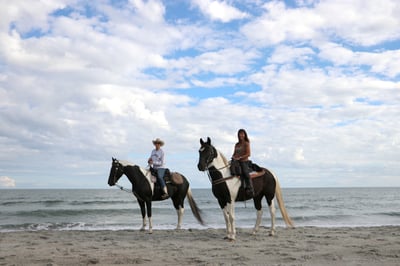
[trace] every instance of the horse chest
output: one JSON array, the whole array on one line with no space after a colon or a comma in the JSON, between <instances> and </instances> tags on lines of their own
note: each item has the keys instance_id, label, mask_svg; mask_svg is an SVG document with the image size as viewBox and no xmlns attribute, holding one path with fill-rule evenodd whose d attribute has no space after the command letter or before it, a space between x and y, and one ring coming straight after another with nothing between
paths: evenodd
<instances>
[{"instance_id":1,"label":"horse chest","mask_svg":"<svg viewBox=\"0 0 400 266\"><path fill-rule=\"evenodd\" d=\"M214 196L216 197L221 208L223 208L227 205L226 204L233 202L232 201L228 187L226 183L227 182L225 182L215 185L212 186L212 191Z\"/></svg>"}]
</instances>

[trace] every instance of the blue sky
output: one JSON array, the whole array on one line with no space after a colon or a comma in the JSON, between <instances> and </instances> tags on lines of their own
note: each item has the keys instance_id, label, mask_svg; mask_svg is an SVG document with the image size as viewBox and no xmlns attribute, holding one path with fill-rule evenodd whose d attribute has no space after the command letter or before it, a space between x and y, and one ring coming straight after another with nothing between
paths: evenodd
<instances>
[{"instance_id":1,"label":"blue sky","mask_svg":"<svg viewBox=\"0 0 400 266\"><path fill-rule=\"evenodd\" d=\"M151 140L158 137L164 140L168 167L185 175L194 188L210 188L207 175L197 170L199 139L209 136L216 147L228 157L232 154L238 128L245 128L250 136L253 161L273 171L278 177L283 187L400 186L400 39L400 4L397 0L367 1L356 0L228 1L197 0L151 1L100 1L58 0L46 1L2 1L0 10L0 188L106 188L112 157L127 160L145 167L152 148Z\"/></svg>"}]
</instances>

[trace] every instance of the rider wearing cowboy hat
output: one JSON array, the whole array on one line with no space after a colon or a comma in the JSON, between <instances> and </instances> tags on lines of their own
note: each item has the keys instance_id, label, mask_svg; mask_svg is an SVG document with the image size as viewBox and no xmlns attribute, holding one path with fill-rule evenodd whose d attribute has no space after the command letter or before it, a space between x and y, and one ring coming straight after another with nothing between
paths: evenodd
<instances>
[{"instance_id":1,"label":"rider wearing cowboy hat","mask_svg":"<svg viewBox=\"0 0 400 266\"><path fill-rule=\"evenodd\" d=\"M148 164L152 166L157 172L157 179L164 193L160 198L165 199L169 197L166 185L163 177L165 173L166 169L164 166L165 163L164 158L164 153L162 149L160 147L164 145L164 141L158 138L152 141L152 142L155 147L156 148L152 150L150 158L148 160Z\"/></svg>"}]
</instances>

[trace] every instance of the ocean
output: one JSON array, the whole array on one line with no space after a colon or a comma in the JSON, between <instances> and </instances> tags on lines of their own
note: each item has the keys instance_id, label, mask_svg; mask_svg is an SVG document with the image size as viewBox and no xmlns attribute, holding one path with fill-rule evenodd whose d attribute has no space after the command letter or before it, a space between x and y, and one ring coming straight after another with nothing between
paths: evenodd
<instances>
[{"instance_id":1,"label":"ocean","mask_svg":"<svg viewBox=\"0 0 400 266\"><path fill-rule=\"evenodd\" d=\"M0 189L0 232L48 230L136 230L141 227L142 221L140 210L135 197L130 193L114 188L107 189L4 189ZM305 226L328 227L346 227L400 225L400 188L282 188L286 209L297 227ZM192 189L193 196L202 213L206 225L202 226L196 220L192 214L187 200L185 200L185 212L182 225L184 229L192 229L225 228L225 222L220 208L210 189ZM175 229L177 221L177 215L170 199L160 202L153 202L153 230ZM251 201L236 203L236 226L242 228L251 228L255 225L256 212ZM264 210L262 226L270 227L270 216L267 204L264 199L263 204ZM277 213L277 227L285 227L276 203Z\"/></svg>"}]
</instances>

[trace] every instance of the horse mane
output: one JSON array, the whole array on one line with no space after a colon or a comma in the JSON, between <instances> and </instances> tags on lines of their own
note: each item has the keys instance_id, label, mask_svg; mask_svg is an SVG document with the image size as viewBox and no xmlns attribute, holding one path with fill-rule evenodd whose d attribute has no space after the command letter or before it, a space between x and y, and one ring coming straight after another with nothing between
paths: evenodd
<instances>
[{"instance_id":1,"label":"horse mane","mask_svg":"<svg viewBox=\"0 0 400 266\"><path fill-rule=\"evenodd\" d=\"M126 160L119 160L118 162L123 166L134 166L135 164Z\"/></svg>"},{"instance_id":2,"label":"horse mane","mask_svg":"<svg viewBox=\"0 0 400 266\"><path fill-rule=\"evenodd\" d=\"M222 159L226 166L227 164L228 166L229 162L225 156L219 151L218 152Z\"/></svg>"}]
</instances>

